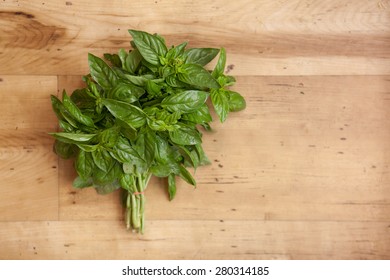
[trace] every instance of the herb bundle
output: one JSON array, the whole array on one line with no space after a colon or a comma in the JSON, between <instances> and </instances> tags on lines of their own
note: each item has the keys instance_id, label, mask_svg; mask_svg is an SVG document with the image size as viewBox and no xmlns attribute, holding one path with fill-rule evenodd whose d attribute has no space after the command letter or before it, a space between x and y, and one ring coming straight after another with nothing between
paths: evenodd
<instances>
[{"instance_id":1,"label":"herb bundle","mask_svg":"<svg viewBox=\"0 0 390 280\"><path fill-rule=\"evenodd\" d=\"M75 157L74 164L78 176L73 183L74 188L94 187L99 194L106 194L122 188L125 195L125 220L127 228L143 233L144 229L145 190L152 175L167 178L169 199L174 199L176 192L176 176L180 177L195 187L196 182L187 168L196 168L210 163L202 147L202 134L199 129L210 130L211 117L207 100L211 97L211 103L221 122L225 121L230 111L238 111L245 108L245 100L240 94L227 88L235 83L234 77L225 75L226 54L224 49L206 48L186 48L187 42L167 48L164 38L141 31L130 30L132 50L128 51L121 49L118 54L104 54L105 61L91 54L88 55L90 74L83 77L86 87L75 90L70 96L63 90L62 101L55 96L51 96L52 107L58 118L61 132L51 133L55 138L54 147L55 153L65 159ZM220 53L215 67L211 72L203 67L216 57Z\"/></svg>"}]
</instances>

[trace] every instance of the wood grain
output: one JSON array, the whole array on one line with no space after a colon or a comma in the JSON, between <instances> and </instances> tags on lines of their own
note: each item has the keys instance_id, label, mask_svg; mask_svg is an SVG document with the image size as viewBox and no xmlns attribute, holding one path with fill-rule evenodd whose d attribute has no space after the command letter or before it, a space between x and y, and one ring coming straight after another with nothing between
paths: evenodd
<instances>
[{"instance_id":1,"label":"wood grain","mask_svg":"<svg viewBox=\"0 0 390 280\"><path fill-rule=\"evenodd\" d=\"M388 1L382 1L382 7L375 1L320 1L316 0L304 1L297 0L285 1L224 1L135 1L98 1L91 5L85 0L66 5L66 1L48 1L6 1L1 4L0 15L0 73L15 74L66 75L83 74L87 72L86 53L92 52L99 56L105 52L116 52L120 48L128 48L130 39L126 29L134 28L159 33L166 37L170 44L177 44L185 40L190 42L190 46L196 47L203 46L226 47L228 54L228 63L236 66L232 72L236 75L337 75L353 74L370 75L390 74L390 64L388 44L390 40L389 31ZM16 56L19 64L11 63Z\"/></svg>"},{"instance_id":2,"label":"wood grain","mask_svg":"<svg viewBox=\"0 0 390 280\"><path fill-rule=\"evenodd\" d=\"M389 223L369 222L367 227L362 227L361 223L349 222L326 222L230 221L171 221L162 220L147 222L147 233L142 236L132 234L123 229L122 225L117 222L82 221L76 222L0 222L0 244L2 251L1 259L160 259L268 259L386 259L390 258L388 236L390 231ZM14 232L10 237L9 232Z\"/></svg>"},{"instance_id":3,"label":"wood grain","mask_svg":"<svg viewBox=\"0 0 390 280\"><path fill-rule=\"evenodd\" d=\"M388 46L390 39L390 1L249 0L241 1L116 1L5 1L0 2L0 245L0 259L390 259L390 197L390 52ZM179 180L177 198L169 203L164 180L153 178L146 192L147 229L145 235L136 235L124 229L118 192L102 197L92 189L76 190L71 186L75 174L71 161L59 160L52 151L53 140L47 133L57 130L57 122L48 97L65 89L69 92L82 85L81 76L87 73L87 53L101 54L129 47L129 27L162 34L170 44L178 44L185 40L193 47L226 47L229 73L237 77L237 85L233 88L247 99L246 111L231 114L225 124L213 123L213 133L204 133L204 147L212 163L196 170L197 190Z\"/></svg>"},{"instance_id":4,"label":"wood grain","mask_svg":"<svg viewBox=\"0 0 390 280\"><path fill-rule=\"evenodd\" d=\"M47 220L58 219L58 161L52 150L52 140L47 133L56 129L55 116L50 107L50 94L56 94L57 88L57 81L56 77L34 76L2 76L0 84L0 113L1 117L0 128L0 176L1 180L0 187L0 221L29 220Z\"/></svg>"}]
</instances>

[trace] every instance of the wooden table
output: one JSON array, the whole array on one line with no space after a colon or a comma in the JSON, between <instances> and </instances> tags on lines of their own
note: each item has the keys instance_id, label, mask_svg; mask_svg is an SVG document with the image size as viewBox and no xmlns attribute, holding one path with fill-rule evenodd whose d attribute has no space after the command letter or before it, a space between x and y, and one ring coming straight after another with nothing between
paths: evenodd
<instances>
[{"instance_id":1,"label":"wooden table","mask_svg":"<svg viewBox=\"0 0 390 280\"><path fill-rule=\"evenodd\" d=\"M390 1L345 0L329 1L299 0L197 1L87 1L3 0L0 4L0 259L390 259ZM228 71L238 79L235 88L247 99L247 110L231 114L225 124L213 123L214 132L204 135L204 147L213 164L198 169L195 175L199 185L195 190L180 181L176 200L168 201L163 181L154 179L147 189L146 234L138 235L126 231L122 221L123 216L118 193L101 197L92 190L76 190L70 185L75 175L71 162L59 160L52 150L53 139L47 134L57 129L56 117L52 112L49 96L65 89L70 91L82 85L80 77L88 72L87 52L97 55L129 47L129 28L162 34L173 45L188 40L190 47L225 47L228 55Z\"/></svg>"}]
</instances>

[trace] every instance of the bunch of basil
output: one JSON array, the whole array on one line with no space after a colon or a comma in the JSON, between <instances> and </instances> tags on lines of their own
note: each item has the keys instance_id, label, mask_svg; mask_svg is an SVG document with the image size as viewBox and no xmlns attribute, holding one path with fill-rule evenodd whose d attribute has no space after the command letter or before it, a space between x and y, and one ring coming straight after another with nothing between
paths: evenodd
<instances>
[{"instance_id":1,"label":"bunch of basil","mask_svg":"<svg viewBox=\"0 0 390 280\"><path fill-rule=\"evenodd\" d=\"M106 194L122 188L125 194L125 219L127 227L142 233L144 229L144 211L145 201L144 192L152 175L167 178L169 198L173 199L176 192L176 175L195 187L195 181L187 167L195 168L210 163L202 147L202 134L198 129L210 130L211 117L207 100L210 95L212 104L221 122L225 121L229 111L237 111L245 108L245 100L239 93L226 89L235 83L235 78L224 74L226 54L224 49L206 48L186 48L187 42L168 48L163 37L141 31L129 30L133 38L131 51L120 50L118 54L104 54L110 65L92 54L88 55L90 74L83 77L86 87L74 91L69 97L64 90L61 100L51 95L52 107L58 118L61 132L51 133L55 138L54 151L61 157L66 159L75 156L74 165L78 175L73 184L75 188L94 187L99 194ZM214 69L210 72L203 67L219 54L219 58Z\"/></svg>"}]
</instances>

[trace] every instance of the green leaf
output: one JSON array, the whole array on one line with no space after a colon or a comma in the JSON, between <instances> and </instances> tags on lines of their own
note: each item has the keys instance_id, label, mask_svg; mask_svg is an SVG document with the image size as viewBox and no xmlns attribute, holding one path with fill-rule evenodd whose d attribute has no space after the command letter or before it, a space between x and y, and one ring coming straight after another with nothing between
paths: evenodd
<instances>
[{"instance_id":1,"label":"green leaf","mask_svg":"<svg viewBox=\"0 0 390 280\"><path fill-rule=\"evenodd\" d=\"M76 106L68 95L67 95L65 89L63 92L63 104L65 108L71 115L74 119L82 124L83 124L90 127L94 127L94 122L91 118L87 116L82 114L81 110Z\"/></svg>"},{"instance_id":2,"label":"green leaf","mask_svg":"<svg viewBox=\"0 0 390 280\"><path fill-rule=\"evenodd\" d=\"M114 120L116 121L117 125L119 125L121 134L125 137L130 140L135 140L137 136L137 130L133 127L127 123L119 119Z\"/></svg>"},{"instance_id":3,"label":"green leaf","mask_svg":"<svg viewBox=\"0 0 390 280\"><path fill-rule=\"evenodd\" d=\"M127 123L133 127L138 128L142 126L146 123L146 116L142 110L136 106L124 102L111 99L102 99L102 104L107 107L107 108L114 117L119 119Z\"/></svg>"},{"instance_id":4,"label":"green leaf","mask_svg":"<svg viewBox=\"0 0 390 280\"><path fill-rule=\"evenodd\" d=\"M219 76L223 75L226 63L226 52L224 48L221 48L218 61L212 73L212 78L213 76L216 80Z\"/></svg>"},{"instance_id":5,"label":"green leaf","mask_svg":"<svg viewBox=\"0 0 390 280\"><path fill-rule=\"evenodd\" d=\"M185 120L189 121L193 123L200 124L207 123L212 121L212 118L208 107L207 104L204 104L196 110L190 113L184 114L182 115L182 119Z\"/></svg>"},{"instance_id":6,"label":"green leaf","mask_svg":"<svg viewBox=\"0 0 390 280\"><path fill-rule=\"evenodd\" d=\"M101 195L105 195L113 192L120 188L120 185L116 182L112 182L114 183L100 184L102 185L95 184L95 186L94 186L97 193Z\"/></svg>"},{"instance_id":7,"label":"green leaf","mask_svg":"<svg viewBox=\"0 0 390 280\"><path fill-rule=\"evenodd\" d=\"M115 159L122 163L145 164L145 161L142 156L138 152L130 143L126 138L122 137L121 136L118 140L117 144L110 153Z\"/></svg>"},{"instance_id":8,"label":"green leaf","mask_svg":"<svg viewBox=\"0 0 390 280\"><path fill-rule=\"evenodd\" d=\"M90 154L92 154L93 161L97 167L101 170L105 172L108 172L112 167L112 166L115 162L108 151L102 148L98 148L98 149L94 151Z\"/></svg>"},{"instance_id":9,"label":"green leaf","mask_svg":"<svg viewBox=\"0 0 390 280\"><path fill-rule=\"evenodd\" d=\"M104 89L108 89L116 84L117 78L116 74L115 73L103 60L98 57L94 56L93 54L89 53L88 56L88 61L91 75L96 82Z\"/></svg>"},{"instance_id":10,"label":"green leaf","mask_svg":"<svg viewBox=\"0 0 390 280\"><path fill-rule=\"evenodd\" d=\"M90 177L92 174L94 167L94 162L92 158L91 153L84 152L83 150L80 150L75 161L75 168L78 174L82 179L86 179Z\"/></svg>"},{"instance_id":11,"label":"green leaf","mask_svg":"<svg viewBox=\"0 0 390 280\"><path fill-rule=\"evenodd\" d=\"M135 85L139 86L144 87L148 79L148 77L125 74L124 77L128 80Z\"/></svg>"},{"instance_id":12,"label":"green leaf","mask_svg":"<svg viewBox=\"0 0 390 280\"><path fill-rule=\"evenodd\" d=\"M97 134L92 134L76 133L59 132L55 133L49 133L57 139L63 142L68 143L82 143L91 141L96 135Z\"/></svg>"},{"instance_id":13,"label":"green leaf","mask_svg":"<svg viewBox=\"0 0 390 280\"><path fill-rule=\"evenodd\" d=\"M86 152L92 152L96 150L99 146L100 145L92 145L77 143L78 144L74 144L82 150Z\"/></svg>"},{"instance_id":14,"label":"green leaf","mask_svg":"<svg viewBox=\"0 0 390 280\"><path fill-rule=\"evenodd\" d=\"M62 103L56 96L52 95L51 94L51 98L52 108L56 115L59 120L64 120L64 118L62 114L62 110L63 106Z\"/></svg>"},{"instance_id":15,"label":"green leaf","mask_svg":"<svg viewBox=\"0 0 390 280\"><path fill-rule=\"evenodd\" d=\"M53 147L54 152L59 156L64 159L68 159L74 156L76 151L74 144L66 143L63 142L58 140L55 140Z\"/></svg>"},{"instance_id":16,"label":"green leaf","mask_svg":"<svg viewBox=\"0 0 390 280\"><path fill-rule=\"evenodd\" d=\"M213 78L211 74L200 65L196 64L185 64L180 67L180 71L177 75L178 79L181 81L194 86L205 88L219 88L220 86L217 81Z\"/></svg>"},{"instance_id":17,"label":"green leaf","mask_svg":"<svg viewBox=\"0 0 390 280\"><path fill-rule=\"evenodd\" d=\"M100 145L107 148L111 148L116 145L117 142L119 137L120 127L118 126L114 126L104 130L98 134L98 138L99 142Z\"/></svg>"},{"instance_id":18,"label":"green leaf","mask_svg":"<svg viewBox=\"0 0 390 280\"><path fill-rule=\"evenodd\" d=\"M213 48L192 48L185 51L185 53L186 58L185 62L191 64L198 64L202 66L204 66L209 63L209 62L215 58L219 51L219 49Z\"/></svg>"},{"instance_id":19,"label":"green leaf","mask_svg":"<svg viewBox=\"0 0 390 280\"><path fill-rule=\"evenodd\" d=\"M177 94L171 95L165 98L161 102L161 106L172 112L179 111L183 113L187 113L196 110L202 106L206 101L208 97L208 93L203 91L193 90L187 90Z\"/></svg>"},{"instance_id":20,"label":"green leaf","mask_svg":"<svg viewBox=\"0 0 390 280\"><path fill-rule=\"evenodd\" d=\"M166 177L173 173L177 173L180 172L179 165L178 163L174 162L169 162L165 163L157 163L157 164L150 167L150 170L154 176L159 177Z\"/></svg>"},{"instance_id":21,"label":"green leaf","mask_svg":"<svg viewBox=\"0 0 390 280\"><path fill-rule=\"evenodd\" d=\"M213 90L211 93L211 97L212 103L216 112L219 117L220 121L223 122L226 120L229 110L229 101L227 96L225 90Z\"/></svg>"},{"instance_id":22,"label":"green leaf","mask_svg":"<svg viewBox=\"0 0 390 280\"><path fill-rule=\"evenodd\" d=\"M155 141L155 157L158 162L165 163L168 161L171 161L169 160L174 159L172 155L172 151L168 142L166 139L156 134Z\"/></svg>"},{"instance_id":23,"label":"green leaf","mask_svg":"<svg viewBox=\"0 0 390 280\"><path fill-rule=\"evenodd\" d=\"M153 130L156 131L165 131L172 128L168 125L162 120L157 120L153 118L148 118L147 121L148 126Z\"/></svg>"},{"instance_id":24,"label":"green leaf","mask_svg":"<svg viewBox=\"0 0 390 280\"><path fill-rule=\"evenodd\" d=\"M149 95L148 98L150 98L152 96L156 96L160 95L162 87L156 83L151 80L147 80L145 85L146 87L146 91L147 91Z\"/></svg>"},{"instance_id":25,"label":"green leaf","mask_svg":"<svg viewBox=\"0 0 390 280\"><path fill-rule=\"evenodd\" d=\"M229 111L233 112L238 111L240 111L246 108L246 102L244 98L237 92L232 91L228 90L229 91L226 91L228 98L229 107Z\"/></svg>"},{"instance_id":26,"label":"green leaf","mask_svg":"<svg viewBox=\"0 0 390 280\"><path fill-rule=\"evenodd\" d=\"M182 153L185 159L189 165L189 166L193 166L196 169L199 165L199 158L195 150L190 150L187 148L183 146L179 146L179 149L184 153Z\"/></svg>"},{"instance_id":27,"label":"green leaf","mask_svg":"<svg viewBox=\"0 0 390 280\"><path fill-rule=\"evenodd\" d=\"M166 57L169 61L169 59L174 59L179 57L183 55L184 53L185 47L186 47L188 43L186 42L184 42L179 45L171 48L172 49L169 49L166 55Z\"/></svg>"},{"instance_id":28,"label":"green leaf","mask_svg":"<svg viewBox=\"0 0 390 280\"><path fill-rule=\"evenodd\" d=\"M196 182L194 178L193 178L191 174L183 165L179 165L179 176L185 180L188 183L194 186L196 186Z\"/></svg>"},{"instance_id":29,"label":"green leaf","mask_svg":"<svg viewBox=\"0 0 390 280\"><path fill-rule=\"evenodd\" d=\"M174 74L166 77L165 81L167 84L168 85L174 88L190 88L189 85L179 80L175 74Z\"/></svg>"},{"instance_id":30,"label":"green leaf","mask_svg":"<svg viewBox=\"0 0 390 280\"><path fill-rule=\"evenodd\" d=\"M114 164L112 164L108 170L104 171L100 169L95 169L93 176L93 180L96 190L99 194L107 194L112 192L121 187L118 180L120 179L123 173L121 167L121 166L118 162L114 162Z\"/></svg>"},{"instance_id":31,"label":"green leaf","mask_svg":"<svg viewBox=\"0 0 390 280\"><path fill-rule=\"evenodd\" d=\"M176 183L175 176L174 174L170 174L168 177L168 188L169 200L173 200L176 194Z\"/></svg>"},{"instance_id":32,"label":"green leaf","mask_svg":"<svg viewBox=\"0 0 390 280\"><path fill-rule=\"evenodd\" d=\"M93 184L92 176L86 179L80 178L82 177L77 176L74 180L73 183L73 187L79 189L85 188L87 187L91 187Z\"/></svg>"},{"instance_id":33,"label":"green leaf","mask_svg":"<svg viewBox=\"0 0 390 280\"><path fill-rule=\"evenodd\" d=\"M113 99L123 101L128 103L132 103L138 100L140 96L144 94L145 90L142 88L129 83L119 83L114 87L110 90L107 96L109 99Z\"/></svg>"},{"instance_id":34,"label":"green leaf","mask_svg":"<svg viewBox=\"0 0 390 280\"><path fill-rule=\"evenodd\" d=\"M196 151L198 155L199 161L199 165L209 165L211 163L207 156L206 155L202 147L202 145L198 144L194 146Z\"/></svg>"},{"instance_id":35,"label":"green leaf","mask_svg":"<svg viewBox=\"0 0 390 280\"><path fill-rule=\"evenodd\" d=\"M106 53L105 52L104 57L107 61L111 62L112 65L116 67L121 67L122 63L120 57L116 54L112 54Z\"/></svg>"},{"instance_id":36,"label":"green leaf","mask_svg":"<svg viewBox=\"0 0 390 280\"><path fill-rule=\"evenodd\" d=\"M135 147L140 154L141 155L142 155L146 162L148 166L151 164L154 159L155 149L155 142L156 142L155 138L155 134L152 130L147 130L147 131L141 134L139 134L136 143L136 147Z\"/></svg>"},{"instance_id":37,"label":"green leaf","mask_svg":"<svg viewBox=\"0 0 390 280\"><path fill-rule=\"evenodd\" d=\"M169 132L170 139L175 143L181 145L193 145L201 143L201 136L198 131L194 128L189 127L185 126L179 126L176 130L170 131Z\"/></svg>"},{"instance_id":38,"label":"green leaf","mask_svg":"<svg viewBox=\"0 0 390 280\"><path fill-rule=\"evenodd\" d=\"M82 89L78 89L74 90L70 98L77 107L81 109L88 108L94 108L96 103L95 98L90 95L90 93L88 93L88 89L84 88Z\"/></svg>"},{"instance_id":39,"label":"green leaf","mask_svg":"<svg viewBox=\"0 0 390 280\"><path fill-rule=\"evenodd\" d=\"M165 56L166 52L167 52L167 48L162 40L158 37L143 31L132 30L128 30L132 37L133 37L134 43L144 59L153 65L159 65L159 56Z\"/></svg>"},{"instance_id":40,"label":"green leaf","mask_svg":"<svg viewBox=\"0 0 390 280\"><path fill-rule=\"evenodd\" d=\"M118 53L118 57L119 57L121 63L120 64L118 67L120 67L125 64L126 58L127 60L128 53L125 49L121 48Z\"/></svg>"},{"instance_id":41,"label":"green leaf","mask_svg":"<svg viewBox=\"0 0 390 280\"><path fill-rule=\"evenodd\" d=\"M72 132L74 131L74 127L67 122L62 120L59 120L59 127L65 132Z\"/></svg>"},{"instance_id":42,"label":"green leaf","mask_svg":"<svg viewBox=\"0 0 390 280\"><path fill-rule=\"evenodd\" d=\"M141 60L142 62L142 57L139 51L140 50L135 49L130 52L127 57L124 66L123 64L123 68L127 71L132 74L135 74L138 67L139 67Z\"/></svg>"}]
</instances>

